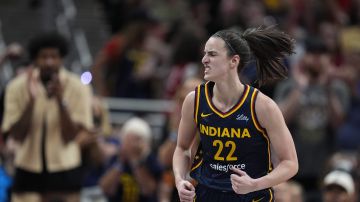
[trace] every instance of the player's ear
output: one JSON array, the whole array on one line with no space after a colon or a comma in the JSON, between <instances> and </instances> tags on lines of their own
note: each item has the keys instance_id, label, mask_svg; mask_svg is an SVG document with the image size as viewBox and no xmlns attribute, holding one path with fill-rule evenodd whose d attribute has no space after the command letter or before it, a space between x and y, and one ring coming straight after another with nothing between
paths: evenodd
<instances>
[{"instance_id":1,"label":"player's ear","mask_svg":"<svg viewBox=\"0 0 360 202\"><path fill-rule=\"evenodd\" d=\"M232 56L230 63L232 68L237 68L240 62L240 58L239 55L236 55Z\"/></svg>"}]
</instances>

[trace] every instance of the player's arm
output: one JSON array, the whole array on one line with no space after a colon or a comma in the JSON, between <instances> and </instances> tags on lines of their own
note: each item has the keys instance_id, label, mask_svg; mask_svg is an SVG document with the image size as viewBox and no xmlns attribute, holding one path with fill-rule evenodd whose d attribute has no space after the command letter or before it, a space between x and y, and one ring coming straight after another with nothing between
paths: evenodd
<instances>
[{"instance_id":1,"label":"player's arm","mask_svg":"<svg viewBox=\"0 0 360 202\"><path fill-rule=\"evenodd\" d=\"M264 95L259 93L255 106L256 115L262 127L266 129L268 135L274 152L279 162L271 173L260 178L254 179L249 176L243 171L239 169L231 169L235 174L231 175L232 186L235 192L239 194L245 194L251 192L268 188L285 181L294 176L298 170L298 163L294 143L290 133L285 123L284 119L280 110L273 100Z\"/></svg>"},{"instance_id":2,"label":"player's arm","mask_svg":"<svg viewBox=\"0 0 360 202\"><path fill-rule=\"evenodd\" d=\"M256 180L257 190L260 190L266 188L271 187L287 180L294 176L298 170L298 163L297 156L293 140L291 134L286 125L282 114L275 102L263 94L259 93L257 100L255 104L255 109L259 122L263 128L265 128L270 139L272 146L273 150L279 161L277 165L272 172L265 176Z\"/></svg>"},{"instance_id":3,"label":"player's arm","mask_svg":"<svg viewBox=\"0 0 360 202\"><path fill-rule=\"evenodd\" d=\"M194 121L194 108L195 92L193 91L188 94L185 99L183 103L180 122L178 132L178 136L177 143L174 154L173 159L173 169L175 177L176 186L178 190L181 199L187 200L191 200L194 196L194 188L189 181L186 181L186 177L188 173L190 168L191 158L191 146L196 133L196 125Z\"/></svg>"}]
</instances>

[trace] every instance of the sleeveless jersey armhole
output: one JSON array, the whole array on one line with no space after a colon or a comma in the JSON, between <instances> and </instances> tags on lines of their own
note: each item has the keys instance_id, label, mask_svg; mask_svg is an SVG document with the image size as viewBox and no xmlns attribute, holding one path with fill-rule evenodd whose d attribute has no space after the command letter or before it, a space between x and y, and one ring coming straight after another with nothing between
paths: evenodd
<instances>
[{"instance_id":1,"label":"sleeveless jersey armhole","mask_svg":"<svg viewBox=\"0 0 360 202\"><path fill-rule=\"evenodd\" d=\"M262 127L258 120L256 112L255 107L256 100L259 92L257 89L255 89L252 94L251 101L251 114L253 121L254 124L256 128L259 132L265 133L265 128Z\"/></svg>"},{"instance_id":2,"label":"sleeveless jersey armhole","mask_svg":"<svg viewBox=\"0 0 360 202\"><path fill-rule=\"evenodd\" d=\"M194 107L194 120L197 126L198 122L198 115L199 107L200 91L200 85L198 85L195 90L195 94Z\"/></svg>"},{"instance_id":3,"label":"sleeveless jersey armhole","mask_svg":"<svg viewBox=\"0 0 360 202\"><path fill-rule=\"evenodd\" d=\"M198 147L192 163L190 174L191 175L198 169L203 162L202 153L202 147L200 142ZM195 92L194 109L194 120L197 127L198 127L198 116L200 104L200 94L202 83L195 88ZM200 134L197 130L196 134L200 139Z\"/></svg>"},{"instance_id":4,"label":"sleeveless jersey armhole","mask_svg":"<svg viewBox=\"0 0 360 202\"><path fill-rule=\"evenodd\" d=\"M271 172L273 168L273 166L271 160L271 156L270 139L267 133L265 128L262 127L258 120L255 109L255 105L256 101L259 91L256 89L255 89L252 94L251 101L251 114L252 120L256 129L262 134L265 139L267 143L268 164L268 172Z\"/></svg>"}]
</instances>

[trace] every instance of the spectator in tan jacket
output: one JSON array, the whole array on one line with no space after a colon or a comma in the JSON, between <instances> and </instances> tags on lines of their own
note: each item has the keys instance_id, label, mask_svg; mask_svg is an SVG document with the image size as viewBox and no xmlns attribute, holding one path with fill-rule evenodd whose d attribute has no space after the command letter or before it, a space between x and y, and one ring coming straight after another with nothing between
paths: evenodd
<instances>
[{"instance_id":1,"label":"spectator in tan jacket","mask_svg":"<svg viewBox=\"0 0 360 202\"><path fill-rule=\"evenodd\" d=\"M38 35L30 40L28 48L30 57L34 67L26 73L18 76L9 83L6 90L4 119L2 125L2 131L21 144L15 155L15 165L16 169L14 180L12 201L17 202L61 201L68 202L79 201L79 192L81 185L81 158L79 146L75 139L76 135L82 130L89 130L93 127L91 107L91 91L89 87L82 84L77 76L67 70L63 66L63 61L68 49L66 39L57 33L51 32Z\"/></svg>"}]
</instances>

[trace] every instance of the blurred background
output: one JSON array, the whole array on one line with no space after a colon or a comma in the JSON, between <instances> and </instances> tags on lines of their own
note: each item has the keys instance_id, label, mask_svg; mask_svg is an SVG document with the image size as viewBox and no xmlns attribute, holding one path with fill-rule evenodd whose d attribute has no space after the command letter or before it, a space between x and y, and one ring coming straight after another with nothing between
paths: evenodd
<instances>
[{"instance_id":1,"label":"blurred background","mask_svg":"<svg viewBox=\"0 0 360 202\"><path fill-rule=\"evenodd\" d=\"M174 151L181 104L186 94L202 82L203 74L201 60L203 53L203 46L209 36L221 29L230 28L242 31L250 27L275 25L279 29L291 35L295 40L295 53L284 60L289 72L288 79L261 86L257 85L255 63L249 63L241 74L242 81L258 88L278 103L295 141L300 163L299 173L291 180L274 188L278 201L359 201L360 149L360 0L151 0L0 0L0 93L11 79L25 71L29 61L26 47L29 39L42 31L57 30L70 41L70 52L66 58L64 66L78 75L84 85L90 85L93 90L93 119L98 132L95 141L83 151L83 161L88 175L84 182L81 201L112 201L111 194L99 183L109 170L111 158L118 153L120 138L124 134L123 125L133 117L140 117L151 127L151 152L156 156L160 169L154 175L156 189L152 193L157 201L177 201L171 167L172 152ZM13 161L17 145L11 138L1 136L0 187L0 201L10 201L11 181L14 170ZM335 170L346 173L336 177L330 176ZM4 108L2 99L1 114Z\"/></svg>"}]
</instances>

